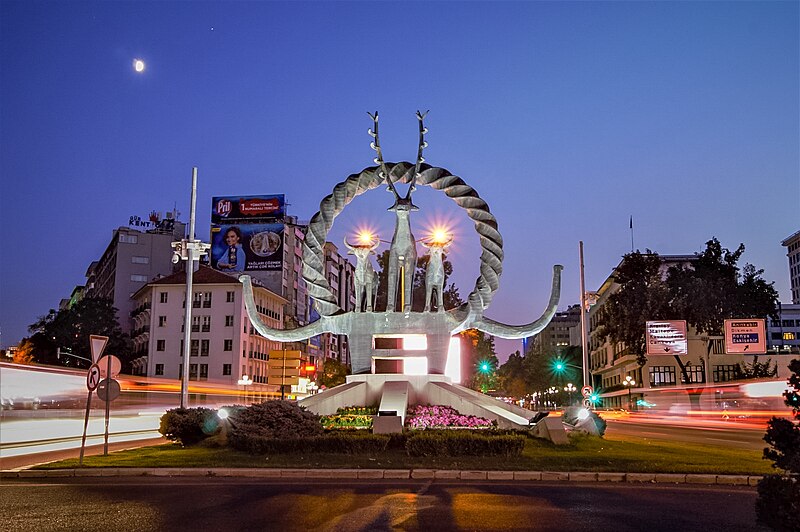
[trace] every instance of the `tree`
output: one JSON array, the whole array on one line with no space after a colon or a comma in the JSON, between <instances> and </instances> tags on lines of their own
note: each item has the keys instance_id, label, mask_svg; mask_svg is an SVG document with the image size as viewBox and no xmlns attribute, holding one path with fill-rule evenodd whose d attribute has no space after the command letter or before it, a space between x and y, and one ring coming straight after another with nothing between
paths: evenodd
<instances>
[{"instance_id":1,"label":"tree","mask_svg":"<svg viewBox=\"0 0 800 532\"><path fill-rule=\"evenodd\" d=\"M506 362L498 368L497 372L498 382L498 389L501 390L508 396L520 398L526 396L529 392L525 369L524 365L525 357L521 355L519 351L514 352L516 353L511 354Z\"/></svg>"},{"instance_id":2,"label":"tree","mask_svg":"<svg viewBox=\"0 0 800 532\"><path fill-rule=\"evenodd\" d=\"M724 248L715 237L706 243L706 249L697 255L697 259L689 266L675 266L669 269L667 281L671 295L674 313L684 319L701 334L722 336L724 328L724 320L731 318L776 316L778 295L772 284L766 282L761 276L764 270L756 270L754 266L746 263L740 275L738 263L745 249L744 243L734 251Z\"/></svg>"},{"instance_id":3,"label":"tree","mask_svg":"<svg viewBox=\"0 0 800 532\"><path fill-rule=\"evenodd\" d=\"M800 359L795 359L788 364L792 374L788 382L792 388L784 393L786 404L792 408L794 423L791 419L774 417L768 423L768 428L763 439L772 447L764 449L764 458L772 460L776 469L782 469L782 474L766 475L758 484L758 498L756 502L756 512L758 521L777 530L793 531L800 530Z\"/></svg>"},{"instance_id":4,"label":"tree","mask_svg":"<svg viewBox=\"0 0 800 532\"><path fill-rule=\"evenodd\" d=\"M16 364L32 364L34 360L33 357L33 353L34 345L30 340L24 339L18 346L14 353L12 361Z\"/></svg>"},{"instance_id":5,"label":"tree","mask_svg":"<svg viewBox=\"0 0 800 532\"><path fill-rule=\"evenodd\" d=\"M615 282L621 286L618 291L610 295L599 316L598 335L607 336L614 342L623 342L629 351L636 356L640 365L646 364L645 335L646 320L672 319L672 310L670 304L670 292L661 272L662 262L658 254L648 250L643 254L638 251L626 254L614 274Z\"/></svg>"},{"instance_id":6,"label":"tree","mask_svg":"<svg viewBox=\"0 0 800 532\"><path fill-rule=\"evenodd\" d=\"M75 357L63 357L59 360L56 359L56 349L67 348L76 356L91 359L91 352L89 339L90 335L108 336L109 340L104 353L116 355L123 362L123 371L130 371L129 365L132 357L130 338L121 331L117 318L117 310L110 299L88 298L81 300L71 307L57 311L53 309L46 315L41 317L29 327L29 331L34 333L30 340L35 344L33 355L36 362L76 367L88 367L88 362Z\"/></svg>"},{"instance_id":7,"label":"tree","mask_svg":"<svg viewBox=\"0 0 800 532\"><path fill-rule=\"evenodd\" d=\"M499 362L495 353L494 337L474 329L468 329L460 334L470 343L470 360L468 368L462 368L462 380L466 386L472 389L485 392L497 388L497 375L496 371Z\"/></svg>"},{"instance_id":8,"label":"tree","mask_svg":"<svg viewBox=\"0 0 800 532\"><path fill-rule=\"evenodd\" d=\"M319 378L319 383L320 387L331 388L346 383L346 377L350 372L349 366L335 359L326 358L323 363Z\"/></svg>"}]
</instances>

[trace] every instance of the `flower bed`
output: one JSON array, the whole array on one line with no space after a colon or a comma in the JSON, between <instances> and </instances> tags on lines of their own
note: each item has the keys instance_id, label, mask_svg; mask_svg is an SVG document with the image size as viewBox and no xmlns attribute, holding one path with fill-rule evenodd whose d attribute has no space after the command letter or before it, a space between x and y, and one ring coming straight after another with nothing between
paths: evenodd
<instances>
[{"instance_id":1,"label":"flower bed","mask_svg":"<svg viewBox=\"0 0 800 532\"><path fill-rule=\"evenodd\" d=\"M406 416L406 424L407 428L416 430L461 428L470 429L487 429L495 426L495 422L488 419L470 415L463 415L451 407L439 405L416 405L409 409Z\"/></svg>"},{"instance_id":2,"label":"flower bed","mask_svg":"<svg viewBox=\"0 0 800 532\"><path fill-rule=\"evenodd\" d=\"M371 415L334 414L336 415L325 416L321 416L320 421L325 429L368 429L372 427L373 419Z\"/></svg>"}]
</instances>

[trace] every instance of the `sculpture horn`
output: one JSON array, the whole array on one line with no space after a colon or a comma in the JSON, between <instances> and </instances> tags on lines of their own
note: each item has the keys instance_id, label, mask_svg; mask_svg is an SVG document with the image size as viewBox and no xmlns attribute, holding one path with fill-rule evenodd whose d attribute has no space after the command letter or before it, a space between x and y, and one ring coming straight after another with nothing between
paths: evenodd
<instances>
[{"instance_id":1,"label":"sculpture horn","mask_svg":"<svg viewBox=\"0 0 800 532\"><path fill-rule=\"evenodd\" d=\"M505 339L521 339L536 335L546 327L556 313L560 297L561 277L563 266L559 265L553 266L553 278L550 298L547 308L540 318L535 321L525 325L513 326L500 323L482 316L466 328L474 328L488 334L498 336Z\"/></svg>"},{"instance_id":2,"label":"sculpture horn","mask_svg":"<svg viewBox=\"0 0 800 532\"><path fill-rule=\"evenodd\" d=\"M322 317L317 321L308 325L294 329L288 330L275 329L268 326L262 321L255 304L252 285L250 276L246 275L240 275L239 280L243 285L244 300L249 319L258 332L269 340L283 342L300 341L327 332L332 332L326 317Z\"/></svg>"},{"instance_id":3,"label":"sculpture horn","mask_svg":"<svg viewBox=\"0 0 800 532\"><path fill-rule=\"evenodd\" d=\"M351 251L353 251L355 247L348 243L347 239L346 241L346 235L343 239L343 242L346 247Z\"/></svg>"}]
</instances>

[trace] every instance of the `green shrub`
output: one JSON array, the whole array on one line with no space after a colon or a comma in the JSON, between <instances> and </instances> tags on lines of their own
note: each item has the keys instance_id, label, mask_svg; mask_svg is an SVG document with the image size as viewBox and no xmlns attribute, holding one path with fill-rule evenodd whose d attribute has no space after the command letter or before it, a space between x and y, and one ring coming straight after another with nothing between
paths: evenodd
<instances>
[{"instance_id":1,"label":"green shrub","mask_svg":"<svg viewBox=\"0 0 800 532\"><path fill-rule=\"evenodd\" d=\"M758 482L758 498L756 502L756 512L758 521L776 530L795 531L800 530L800 483L797 478L774 474L766 476Z\"/></svg>"},{"instance_id":2,"label":"green shrub","mask_svg":"<svg viewBox=\"0 0 800 532\"><path fill-rule=\"evenodd\" d=\"M364 433L344 432L330 433L320 436L300 438L274 438L252 433L237 432L231 434L228 440L231 447L253 454L321 453L352 454L375 454L386 450L389 440L389 436Z\"/></svg>"},{"instance_id":3,"label":"green shrub","mask_svg":"<svg viewBox=\"0 0 800 532\"><path fill-rule=\"evenodd\" d=\"M261 436L265 438L290 439L315 436L322 434L323 428L317 415L308 411L294 403L289 401L268 401L263 403L252 405L231 415L230 419L232 428L229 437L242 433Z\"/></svg>"},{"instance_id":4,"label":"green shrub","mask_svg":"<svg viewBox=\"0 0 800 532\"><path fill-rule=\"evenodd\" d=\"M373 424L373 419L371 415L339 414L327 416L321 416L321 423L325 429L358 429L362 428L367 429L371 428Z\"/></svg>"},{"instance_id":5,"label":"green shrub","mask_svg":"<svg viewBox=\"0 0 800 532\"><path fill-rule=\"evenodd\" d=\"M338 408L336 414L341 415L377 415L378 411L378 406L349 406L347 407L342 407Z\"/></svg>"},{"instance_id":6,"label":"green shrub","mask_svg":"<svg viewBox=\"0 0 800 532\"><path fill-rule=\"evenodd\" d=\"M406 451L409 456L460 456L464 455L475 456L503 456L508 457L520 455L525 445L525 437L517 435L497 435L486 433L477 433L470 431L424 431L408 435L406 442Z\"/></svg>"},{"instance_id":7,"label":"green shrub","mask_svg":"<svg viewBox=\"0 0 800 532\"><path fill-rule=\"evenodd\" d=\"M184 446L190 446L198 443L219 431L219 419L216 415L216 411L209 408L199 407L186 409L180 408L168 410L160 419L159 432L169 440L177 442Z\"/></svg>"}]
</instances>

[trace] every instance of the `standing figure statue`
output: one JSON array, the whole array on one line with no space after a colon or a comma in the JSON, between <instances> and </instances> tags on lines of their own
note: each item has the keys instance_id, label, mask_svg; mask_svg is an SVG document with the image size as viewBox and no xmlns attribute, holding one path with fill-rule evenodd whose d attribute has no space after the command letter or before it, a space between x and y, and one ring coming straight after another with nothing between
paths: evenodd
<instances>
[{"instance_id":1,"label":"standing figure statue","mask_svg":"<svg viewBox=\"0 0 800 532\"><path fill-rule=\"evenodd\" d=\"M429 312L431 307L431 299L434 291L436 292L437 300L437 312L444 312L443 293L445 275L443 263L443 255L445 250L452 242L452 238L444 242L434 240L429 243L423 242L421 244L428 249L429 260L427 265L425 281L426 295L424 312Z\"/></svg>"},{"instance_id":2,"label":"standing figure statue","mask_svg":"<svg viewBox=\"0 0 800 532\"><path fill-rule=\"evenodd\" d=\"M378 153L374 161L381 166L381 177L386 180L388 191L392 192L395 198L394 205L387 209L396 213L396 224L389 252L388 271L387 303L386 312L394 312L398 288L398 283L402 283L402 311L410 314L412 305L413 279L416 267L417 259L416 242L410 227L410 212L420 210L412 203L411 196L416 187L416 181L420 171L420 166L423 161L422 152L427 145L424 139L424 135L427 131L423 124L424 115L417 111L416 115L419 121L419 141L417 163L406 196L402 198L398 193L387 170L382 155L378 134L378 113L370 114L374 123L374 129L368 132L374 139L370 146Z\"/></svg>"},{"instance_id":3,"label":"standing figure statue","mask_svg":"<svg viewBox=\"0 0 800 532\"><path fill-rule=\"evenodd\" d=\"M354 246L348 243L345 236L344 242L345 246L349 249L348 254L352 254L356 256L357 262L355 269L354 279L356 300L355 305L355 312L361 312L364 299L366 300L366 312L372 312L377 293L379 282L377 273L374 269L369 256L373 255L380 242L378 239L373 245Z\"/></svg>"}]
</instances>

